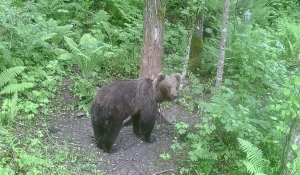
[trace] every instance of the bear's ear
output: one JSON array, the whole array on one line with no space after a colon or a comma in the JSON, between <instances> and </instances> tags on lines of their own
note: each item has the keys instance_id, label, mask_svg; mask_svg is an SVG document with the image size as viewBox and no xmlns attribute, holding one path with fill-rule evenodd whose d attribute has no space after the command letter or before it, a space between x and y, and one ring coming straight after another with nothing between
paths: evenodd
<instances>
[{"instance_id":1,"label":"bear's ear","mask_svg":"<svg viewBox=\"0 0 300 175\"><path fill-rule=\"evenodd\" d=\"M165 74L161 73L159 73L157 78L153 81L153 87L156 88L157 88L157 85L162 81L165 79Z\"/></svg>"},{"instance_id":2,"label":"bear's ear","mask_svg":"<svg viewBox=\"0 0 300 175\"><path fill-rule=\"evenodd\" d=\"M176 80L177 78L178 83L182 82L181 81L181 74L177 73L175 75Z\"/></svg>"},{"instance_id":3,"label":"bear's ear","mask_svg":"<svg viewBox=\"0 0 300 175\"><path fill-rule=\"evenodd\" d=\"M158 83L164 80L166 76L165 75L164 73L159 73L157 79L157 81Z\"/></svg>"}]
</instances>

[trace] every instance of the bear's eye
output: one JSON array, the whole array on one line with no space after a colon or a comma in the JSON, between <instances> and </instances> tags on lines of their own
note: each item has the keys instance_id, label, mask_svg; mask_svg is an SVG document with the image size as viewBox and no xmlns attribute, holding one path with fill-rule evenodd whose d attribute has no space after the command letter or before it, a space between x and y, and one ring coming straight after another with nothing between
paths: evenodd
<instances>
[{"instance_id":1,"label":"bear's eye","mask_svg":"<svg viewBox=\"0 0 300 175\"><path fill-rule=\"evenodd\" d=\"M171 87L166 88L169 90L167 91L171 91Z\"/></svg>"}]
</instances>

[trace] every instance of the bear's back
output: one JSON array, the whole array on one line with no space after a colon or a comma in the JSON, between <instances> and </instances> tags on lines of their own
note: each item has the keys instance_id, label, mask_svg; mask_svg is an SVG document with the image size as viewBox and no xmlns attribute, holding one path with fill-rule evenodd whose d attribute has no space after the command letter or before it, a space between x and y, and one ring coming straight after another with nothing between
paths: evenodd
<instances>
[{"instance_id":1,"label":"bear's back","mask_svg":"<svg viewBox=\"0 0 300 175\"><path fill-rule=\"evenodd\" d=\"M147 95L144 93L151 93L152 96L153 92L152 80L147 78L146 79L132 80L118 80L108 85L106 85L101 89L100 89L98 93L108 95L111 97L109 98L124 98L129 99L138 98L137 96L142 93L143 95Z\"/></svg>"},{"instance_id":2,"label":"bear's back","mask_svg":"<svg viewBox=\"0 0 300 175\"><path fill-rule=\"evenodd\" d=\"M99 106L103 107L107 110L117 112L123 112L127 115L131 115L139 110L146 105L155 105L156 101L155 102L153 87L151 79L145 78L147 79L131 80L118 80L108 85L103 86L98 92L95 101Z\"/></svg>"}]
</instances>

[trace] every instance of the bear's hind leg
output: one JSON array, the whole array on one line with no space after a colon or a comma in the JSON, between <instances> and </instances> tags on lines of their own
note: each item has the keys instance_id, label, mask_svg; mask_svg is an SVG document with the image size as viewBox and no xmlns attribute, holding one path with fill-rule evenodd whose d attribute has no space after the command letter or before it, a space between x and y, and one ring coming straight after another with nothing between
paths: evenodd
<instances>
[{"instance_id":1,"label":"bear's hind leg","mask_svg":"<svg viewBox=\"0 0 300 175\"><path fill-rule=\"evenodd\" d=\"M97 146L97 147L101 148L102 146L101 147L101 142L103 138L104 132L104 122L100 122L96 123L97 122L92 122L93 129L94 133L95 142Z\"/></svg>"},{"instance_id":2,"label":"bear's hind leg","mask_svg":"<svg viewBox=\"0 0 300 175\"><path fill-rule=\"evenodd\" d=\"M102 143L104 144L104 149L103 147L104 152L107 152L111 154L117 152L117 149L113 147L113 145L121 129L122 125L122 121L121 120L110 120L108 121L108 125L109 126L105 127L104 137L103 135ZM112 119L114 117L110 118Z\"/></svg>"}]
</instances>

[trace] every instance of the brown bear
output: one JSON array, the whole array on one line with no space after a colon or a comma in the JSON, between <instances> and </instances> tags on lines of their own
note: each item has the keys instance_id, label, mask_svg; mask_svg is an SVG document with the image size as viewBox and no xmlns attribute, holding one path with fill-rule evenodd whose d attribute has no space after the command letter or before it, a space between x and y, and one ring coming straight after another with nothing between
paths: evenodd
<instances>
[{"instance_id":1,"label":"brown bear","mask_svg":"<svg viewBox=\"0 0 300 175\"><path fill-rule=\"evenodd\" d=\"M151 134L154 127L159 103L166 101L172 101L178 97L177 92L181 79L181 74L169 75L169 76L162 73L159 73L158 77L154 80L147 78L136 80L124 80L116 81L109 85L104 86L103 88L99 90L92 103L90 112L92 125L97 146L106 152L110 153L114 153L118 150L112 147L117 137L122 126L123 120L130 116L133 127L133 132L138 135L142 135L147 142L152 143L156 141L156 137Z\"/></svg>"}]
</instances>

